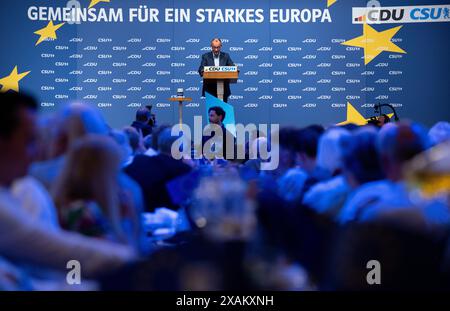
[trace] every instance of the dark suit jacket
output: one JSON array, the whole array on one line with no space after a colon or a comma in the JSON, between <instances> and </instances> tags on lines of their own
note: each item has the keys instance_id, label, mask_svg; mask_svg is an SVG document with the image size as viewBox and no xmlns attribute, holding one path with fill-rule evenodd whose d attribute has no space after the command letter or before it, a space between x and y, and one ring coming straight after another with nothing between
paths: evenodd
<instances>
[{"instance_id":1,"label":"dark suit jacket","mask_svg":"<svg viewBox=\"0 0 450 311\"><path fill-rule=\"evenodd\" d=\"M181 161L173 159L172 157L164 154L159 154L159 155L151 157L144 155L138 155L134 158L133 162L124 169L126 174L127 174L139 184L142 190L146 207L146 211L153 212L156 207L165 207L173 209L178 208L173 204L166 187L166 183L171 180L177 177L188 173L191 171L191 167Z\"/></svg>"},{"instance_id":2,"label":"dark suit jacket","mask_svg":"<svg viewBox=\"0 0 450 311\"><path fill-rule=\"evenodd\" d=\"M231 160L235 159L235 155L234 153L232 157L231 158L227 157L227 150L233 150L234 152L235 153L236 144L236 140L233 134L227 130L225 126L222 123L221 129L222 127L222 132L223 136L222 137L223 155L224 159ZM207 141L213 137L218 134L214 132L215 133L209 136L205 135L203 135L202 140L203 149ZM233 143L232 144L232 145L227 144L228 140Z\"/></svg>"},{"instance_id":3,"label":"dark suit jacket","mask_svg":"<svg viewBox=\"0 0 450 311\"><path fill-rule=\"evenodd\" d=\"M139 132L141 132L143 137L145 137L148 135L152 134L152 127L147 124L138 121L134 121L131 125L131 127L133 127Z\"/></svg>"},{"instance_id":4,"label":"dark suit jacket","mask_svg":"<svg viewBox=\"0 0 450 311\"><path fill-rule=\"evenodd\" d=\"M209 52L202 55L201 63L198 71L201 77L203 76L204 66L214 66L214 58L212 52ZM217 97L217 87L216 82L212 81L208 83L208 80L203 80L202 96L205 96L205 91L212 95ZM228 53L220 52L219 61L219 66L233 66L235 65ZM226 102L231 93L229 82L225 79L224 88L224 101Z\"/></svg>"}]
</instances>

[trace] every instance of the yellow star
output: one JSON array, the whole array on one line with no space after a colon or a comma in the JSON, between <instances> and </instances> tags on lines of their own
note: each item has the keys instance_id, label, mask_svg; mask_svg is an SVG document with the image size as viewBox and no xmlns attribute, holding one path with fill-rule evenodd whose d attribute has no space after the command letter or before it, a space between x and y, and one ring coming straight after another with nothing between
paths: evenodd
<instances>
[{"instance_id":1,"label":"yellow star","mask_svg":"<svg viewBox=\"0 0 450 311\"><path fill-rule=\"evenodd\" d=\"M333 5L333 4L337 2L337 0L327 0L327 7L329 7Z\"/></svg>"},{"instance_id":2,"label":"yellow star","mask_svg":"<svg viewBox=\"0 0 450 311\"><path fill-rule=\"evenodd\" d=\"M366 65L376 58L378 55L384 51L402 53L407 53L391 41L394 36L402 27L402 26L395 27L381 32L378 32L368 24L364 23L363 26L363 35L361 36L342 43L344 45L350 46L359 47L364 49L364 53L365 65Z\"/></svg>"},{"instance_id":3,"label":"yellow star","mask_svg":"<svg viewBox=\"0 0 450 311\"><path fill-rule=\"evenodd\" d=\"M33 33L40 35L40 37L36 43L36 46L46 39L49 38L55 39L57 38L56 34L56 30L58 30L62 25L63 27L64 23L62 23L55 25L54 26L53 21L50 21L47 26Z\"/></svg>"},{"instance_id":4,"label":"yellow star","mask_svg":"<svg viewBox=\"0 0 450 311\"><path fill-rule=\"evenodd\" d=\"M352 123L360 126L365 125L367 124L370 119L371 118L368 119L364 118L354 107L349 101L347 104L347 117L346 121L336 124L339 125L344 125ZM393 114L392 112L391 114L387 114L389 118L392 118Z\"/></svg>"},{"instance_id":5,"label":"yellow star","mask_svg":"<svg viewBox=\"0 0 450 311\"><path fill-rule=\"evenodd\" d=\"M6 92L10 90L14 91L19 92L19 81L24 78L24 77L30 73L30 71L25 72L18 74L18 70L16 65L11 73L7 76L3 78L0 79L0 85L1 83L2 87L0 90L2 92Z\"/></svg>"},{"instance_id":6,"label":"yellow star","mask_svg":"<svg viewBox=\"0 0 450 311\"><path fill-rule=\"evenodd\" d=\"M101 2L105 2L109 3L111 1L109 0L91 0L90 4L88 8L90 8Z\"/></svg>"}]
</instances>

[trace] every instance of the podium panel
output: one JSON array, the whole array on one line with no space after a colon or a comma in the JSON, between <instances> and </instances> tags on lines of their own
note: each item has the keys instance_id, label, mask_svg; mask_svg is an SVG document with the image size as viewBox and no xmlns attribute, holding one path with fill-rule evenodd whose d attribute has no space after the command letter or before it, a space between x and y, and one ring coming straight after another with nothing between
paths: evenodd
<instances>
[{"instance_id":1,"label":"podium panel","mask_svg":"<svg viewBox=\"0 0 450 311\"><path fill-rule=\"evenodd\" d=\"M227 80L231 83L235 83L238 78L238 71L237 66L205 66L204 68L203 79Z\"/></svg>"},{"instance_id":2,"label":"podium panel","mask_svg":"<svg viewBox=\"0 0 450 311\"><path fill-rule=\"evenodd\" d=\"M226 80L230 83L236 83L238 78L239 72L236 66L204 66L203 79L208 81L215 80L217 84L217 95L219 99L223 100L224 96L224 80Z\"/></svg>"}]
</instances>

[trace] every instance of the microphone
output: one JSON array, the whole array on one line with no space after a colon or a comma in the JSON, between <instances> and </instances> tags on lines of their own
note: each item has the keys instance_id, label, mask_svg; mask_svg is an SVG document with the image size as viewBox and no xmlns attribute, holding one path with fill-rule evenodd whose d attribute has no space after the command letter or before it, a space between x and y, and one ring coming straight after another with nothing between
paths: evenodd
<instances>
[{"instance_id":1,"label":"microphone","mask_svg":"<svg viewBox=\"0 0 450 311\"><path fill-rule=\"evenodd\" d=\"M184 97L184 92L183 88L177 88L177 97Z\"/></svg>"}]
</instances>

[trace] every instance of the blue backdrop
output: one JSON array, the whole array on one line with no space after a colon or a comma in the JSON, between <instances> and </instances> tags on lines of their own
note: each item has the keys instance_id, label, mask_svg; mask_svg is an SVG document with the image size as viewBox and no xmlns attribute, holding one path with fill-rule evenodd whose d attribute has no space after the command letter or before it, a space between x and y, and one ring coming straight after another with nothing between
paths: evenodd
<instances>
[{"instance_id":1,"label":"blue backdrop","mask_svg":"<svg viewBox=\"0 0 450 311\"><path fill-rule=\"evenodd\" d=\"M42 33L34 33L49 25L49 8L65 8L68 1L1 1L0 22L2 33L0 81L4 91L11 81L18 80L20 91L27 90L38 96L43 110L51 112L71 100L81 100L99 107L110 124L116 128L130 123L138 106L152 104L159 123L177 123L177 105L166 100L181 86L194 101L184 108L184 121L190 125L195 114L205 116L205 99L201 97L201 79L197 73L201 54L207 51L212 37L223 38L223 51L230 53L233 60L240 68L240 80L232 86L232 96L229 101L235 107L236 123L279 123L284 125L331 124L345 121L348 101L365 117L373 116L373 103L391 103L396 107L401 118L409 118L430 125L439 120L450 120L449 98L450 94L448 75L450 67L449 20L442 9L439 22L401 22L370 25L377 33L403 25L392 37L392 42L406 53L384 51L367 64L363 55L367 49L341 44L363 35L363 25L354 23L353 7L366 7L367 1L347 0L329 1L325 0L279 1L263 0L193 1L169 0L147 1L139 0L79 1L79 6L84 9L93 4L90 17L101 20L102 9L106 14L122 12L123 21L115 21L109 18L98 21L83 21L78 24L65 23L55 31L56 38L36 44ZM380 1L383 7L447 4L444 1L391 1ZM236 21L222 19L214 14L226 13L226 9L249 9L247 18ZM165 16L166 9L181 9L190 13L189 20L170 21L175 17ZM271 21L271 9L282 9L282 14L299 14L299 21L283 22L283 16L275 16ZM158 9L158 21L145 19L149 9ZM208 21L208 15L201 9L221 9L212 11L214 20ZM52 22L57 25L63 22L62 18ZM14 76L13 68L17 67L18 76ZM75 5L77 1L69 1L70 6ZM25 77L19 75L30 71Z\"/></svg>"}]
</instances>

